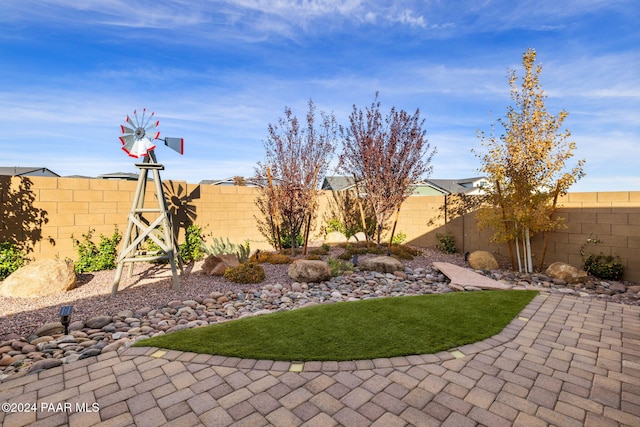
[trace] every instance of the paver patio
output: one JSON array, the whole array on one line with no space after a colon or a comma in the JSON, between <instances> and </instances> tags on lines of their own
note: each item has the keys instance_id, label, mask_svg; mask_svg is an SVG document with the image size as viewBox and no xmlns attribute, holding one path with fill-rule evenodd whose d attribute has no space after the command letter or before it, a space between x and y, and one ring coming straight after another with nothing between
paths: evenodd
<instances>
[{"instance_id":1,"label":"paver patio","mask_svg":"<svg viewBox=\"0 0 640 427\"><path fill-rule=\"evenodd\" d=\"M640 307L554 294L540 294L498 335L483 341L436 354L350 362L316 362L298 363L248 360L148 348L131 348L101 355L0 383L0 402L9 404L0 414L0 424L7 426L37 425L44 426L157 426L161 425L196 426L432 426L640 426ZM35 405L35 410L28 412L19 404Z\"/></svg>"}]
</instances>

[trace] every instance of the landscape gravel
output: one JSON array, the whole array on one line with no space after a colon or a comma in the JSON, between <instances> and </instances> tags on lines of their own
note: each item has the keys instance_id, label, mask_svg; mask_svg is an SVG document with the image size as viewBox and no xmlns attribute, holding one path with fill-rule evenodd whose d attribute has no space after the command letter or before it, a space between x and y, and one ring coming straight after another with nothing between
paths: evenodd
<instances>
[{"instance_id":1,"label":"landscape gravel","mask_svg":"<svg viewBox=\"0 0 640 427\"><path fill-rule=\"evenodd\" d=\"M261 284L243 285L230 282L222 277L200 274L198 265L188 266L180 280L181 291L174 291L170 269L166 266L137 263L130 278L124 273L115 297L110 297L115 271L103 271L79 276L78 287L63 294L30 299L0 297L0 381L117 349L149 336L283 310L330 302L360 300L370 298L452 292L444 275L432 267L433 262L446 262L465 267L469 267L463 256L458 254L448 255L434 249L427 249L412 260L403 260L404 271L392 274L363 271L336 277L322 283L297 283L287 276L288 265L262 264L267 278ZM590 280L585 284L569 285L540 274L520 274L505 270L477 271L519 289L535 289L587 298L600 298L627 304L638 304L640 287L631 283L609 282ZM65 305L74 305L69 335L63 335L59 323L59 308Z\"/></svg>"}]
</instances>

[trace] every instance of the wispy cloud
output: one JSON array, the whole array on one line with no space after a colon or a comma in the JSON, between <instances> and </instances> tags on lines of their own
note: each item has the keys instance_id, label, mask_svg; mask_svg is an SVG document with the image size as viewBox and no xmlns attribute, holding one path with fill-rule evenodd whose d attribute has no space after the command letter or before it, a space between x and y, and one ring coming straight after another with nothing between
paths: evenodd
<instances>
[{"instance_id":1,"label":"wispy cloud","mask_svg":"<svg viewBox=\"0 0 640 427\"><path fill-rule=\"evenodd\" d=\"M611 98L640 98L640 80L637 75L640 68L640 49L635 51L601 55L583 54L570 58L555 58L551 61L543 61L544 73L545 78L550 84L549 94L557 96L594 98L592 99Z\"/></svg>"}]
</instances>

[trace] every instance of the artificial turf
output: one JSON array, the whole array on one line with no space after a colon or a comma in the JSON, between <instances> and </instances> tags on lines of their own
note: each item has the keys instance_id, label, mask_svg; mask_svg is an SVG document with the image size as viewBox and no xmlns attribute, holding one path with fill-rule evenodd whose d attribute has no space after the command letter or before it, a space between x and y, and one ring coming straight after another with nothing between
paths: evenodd
<instances>
[{"instance_id":1,"label":"artificial turf","mask_svg":"<svg viewBox=\"0 0 640 427\"><path fill-rule=\"evenodd\" d=\"M149 346L191 352L242 358L294 361L338 361L368 359L433 353L480 341L499 333L536 295L537 291L483 291L372 299L362 301L325 304L262 316L246 318L199 328L184 330L139 341L135 346Z\"/></svg>"}]
</instances>

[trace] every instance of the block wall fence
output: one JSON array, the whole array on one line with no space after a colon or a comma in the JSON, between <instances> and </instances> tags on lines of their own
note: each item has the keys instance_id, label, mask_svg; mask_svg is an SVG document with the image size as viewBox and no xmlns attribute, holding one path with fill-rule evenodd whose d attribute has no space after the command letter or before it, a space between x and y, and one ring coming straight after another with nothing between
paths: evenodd
<instances>
[{"instance_id":1,"label":"block wall fence","mask_svg":"<svg viewBox=\"0 0 640 427\"><path fill-rule=\"evenodd\" d=\"M0 221L0 242L13 239L32 241L30 257L35 259L59 257L77 259L71 236L79 238L93 228L96 243L100 234L111 235L116 227L124 234L137 183L133 181L79 178L25 177L0 177L0 195L3 211ZM544 265L557 261L566 262L578 267L584 262L581 252L619 256L625 268L625 280L640 282L640 191L634 192L604 192L570 193L561 199L558 214L565 219L566 228L551 233ZM252 249L270 249L264 237L258 232L255 217L261 215L254 203L259 191L253 187L189 184L182 181L164 181L163 185L170 209L173 214L174 227L180 227L179 242L183 239L185 227L192 222L200 225L210 242L210 237L227 238L236 244L249 240ZM486 250L493 252L501 263L509 261L507 245L490 243L491 230L479 230L473 213L444 222L443 218L438 218L445 200L443 196L412 196L402 205L396 230L407 234L406 243L422 247L431 247L438 244L437 235L448 231L454 235L459 253ZM331 192L322 192L319 199L320 210L311 239L322 240L320 232L331 196ZM154 184L149 182L144 207L157 207ZM542 234L531 239L534 255L539 254L542 246ZM600 244L587 243L587 239L599 239ZM41 214L42 221L35 220L33 212Z\"/></svg>"}]
</instances>

